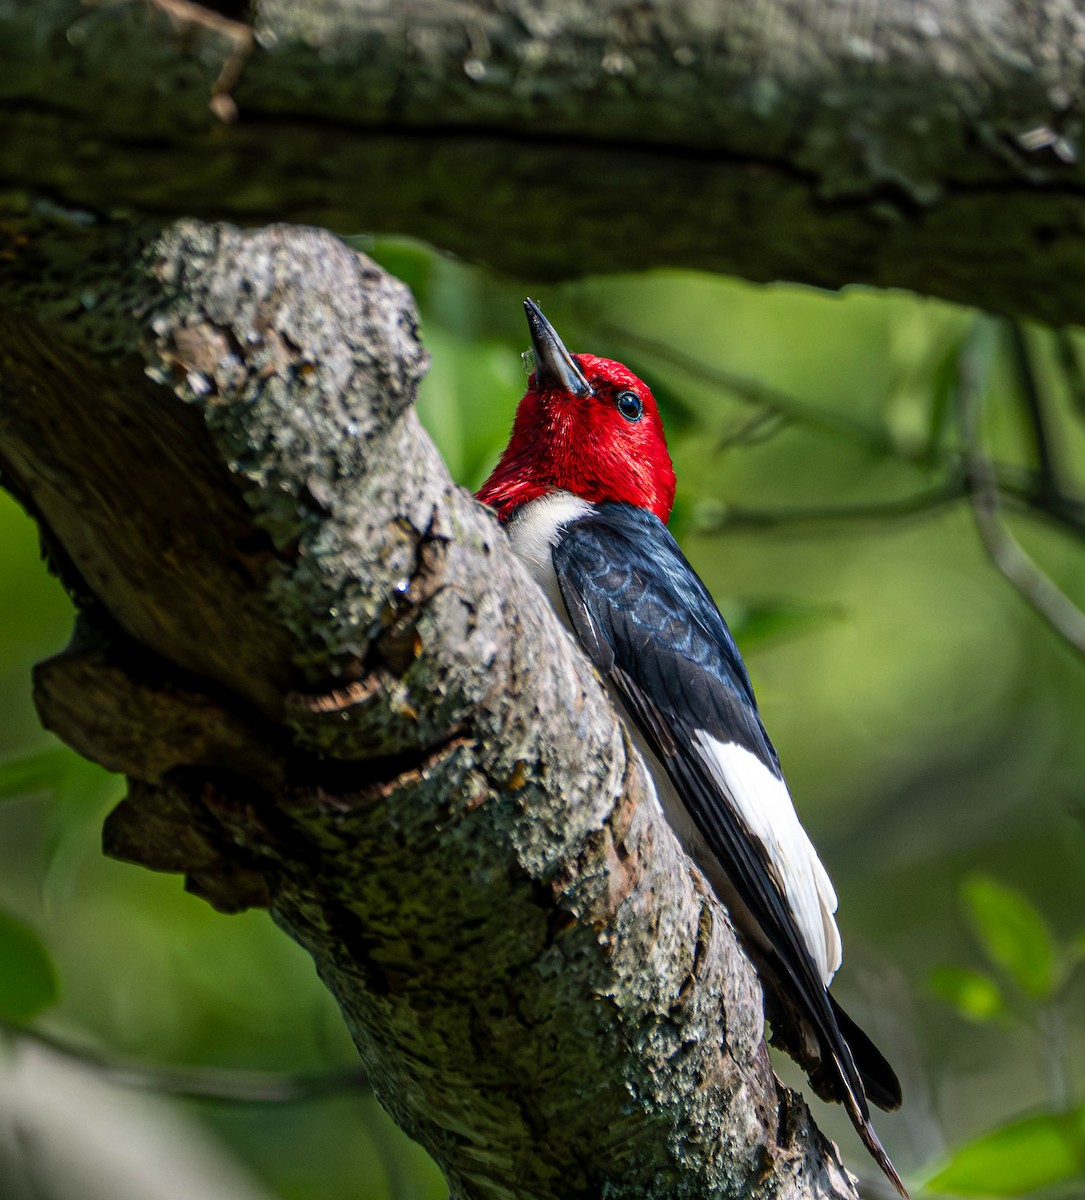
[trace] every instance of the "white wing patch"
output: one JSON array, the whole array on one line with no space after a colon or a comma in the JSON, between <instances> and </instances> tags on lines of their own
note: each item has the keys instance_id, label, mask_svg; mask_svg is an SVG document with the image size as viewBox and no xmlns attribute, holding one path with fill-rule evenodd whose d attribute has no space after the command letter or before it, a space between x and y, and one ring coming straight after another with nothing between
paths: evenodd
<instances>
[{"instance_id":1,"label":"white wing patch","mask_svg":"<svg viewBox=\"0 0 1085 1200\"><path fill-rule=\"evenodd\" d=\"M841 941L834 916L838 902L832 883L799 819L784 781L773 774L753 753L734 743L722 743L700 730L695 737L695 746L722 790L731 801L750 833L767 849L768 857L801 934L827 988L842 959Z\"/></svg>"}]
</instances>

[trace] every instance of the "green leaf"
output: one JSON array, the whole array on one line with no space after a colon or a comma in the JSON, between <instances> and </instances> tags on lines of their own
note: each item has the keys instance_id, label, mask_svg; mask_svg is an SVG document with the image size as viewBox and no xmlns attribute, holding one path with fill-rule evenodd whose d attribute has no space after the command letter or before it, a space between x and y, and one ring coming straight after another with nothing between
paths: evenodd
<instances>
[{"instance_id":1,"label":"green leaf","mask_svg":"<svg viewBox=\"0 0 1085 1200\"><path fill-rule=\"evenodd\" d=\"M948 1163L926 1184L929 1191L962 1196L1006 1197L1025 1195L1042 1188L1079 1179L1085 1182L1085 1107L1066 1113L1047 1113L1016 1120L987 1133L957 1150Z\"/></svg>"},{"instance_id":2,"label":"green leaf","mask_svg":"<svg viewBox=\"0 0 1085 1200\"><path fill-rule=\"evenodd\" d=\"M1057 953L1054 938L1044 918L1030 901L1019 892L984 875L974 875L964 882L962 897L973 928L989 959L1008 973L1027 995L1039 1000L1050 998L1057 984Z\"/></svg>"},{"instance_id":3,"label":"green leaf","mask_svg":"<svg viewBox=\"0 0 1085 1200\"><path fill-rule=\"evenodd\" d=\"M0 800L16 798L43 791L52 791L63 774L72 754L63 748L55 748L0 762Z\"/></svg>"},{"instance_id":4,"label":"green leaf","mask_svg":"<svg viewBox=\"0 0 1085 1200\"><path fill-rule=\"evenodd\" d=\"M56 973L48 953L34 931L7 913L0 911L0 1018L16 1022L26 1022L46 1007L56 1002L58 993Z\"/></svg>"},{"instance_id":5,"label":"green leaf","mask_svg":"<svg viewBox=\"0 0 1085 1200\"><path fill-rule=\"evenodd\" d=\"M996 981L984 973L966 968L945 965L932 969L929 978L929 986L934 994L954 1007L961 1016L980 1023L993 1021L1006 1015L1007 1009L1000 987Z\"/></svg>"}]
</instances>

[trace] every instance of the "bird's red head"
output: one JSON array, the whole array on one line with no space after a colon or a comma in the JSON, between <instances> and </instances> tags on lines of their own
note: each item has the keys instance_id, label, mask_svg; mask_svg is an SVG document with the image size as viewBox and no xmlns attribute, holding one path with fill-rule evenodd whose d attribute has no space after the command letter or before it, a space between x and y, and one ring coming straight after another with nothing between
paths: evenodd
<instances>
[{"instance_id":1,"label":"bird's red head","mask_svg":"<svg viewBox=\"0 0 1085 1200\"><path fill-rule=\"evenodd\" d=\"M495 469L480 490L477 498L495 509L503 523L522 504L561 489L593 502L623 501L648 509L666 523L674 501L675 479L656 402L647 386L622 364L591 355L570 355L534 301L524 301L533 343L535 369L517 411L510 440Z\"/></svg>"}]
</instances>

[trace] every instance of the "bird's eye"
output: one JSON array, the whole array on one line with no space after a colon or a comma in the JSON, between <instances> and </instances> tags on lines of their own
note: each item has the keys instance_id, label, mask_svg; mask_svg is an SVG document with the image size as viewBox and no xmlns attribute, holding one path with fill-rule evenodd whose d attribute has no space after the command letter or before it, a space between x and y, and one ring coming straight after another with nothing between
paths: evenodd
<instances>
[{"instance_id":1,"label":"bird's eye","mask_svg":"<svg viewBox=\"0 0 1085 1200\"><path fill-rule=\"evenodd\" d=\"M625 419L631 422L639 420L643 413L643 404L639 396L631 391L622 391L616 397L615 402L618 410Z\"/></svg>"}]
</instances>

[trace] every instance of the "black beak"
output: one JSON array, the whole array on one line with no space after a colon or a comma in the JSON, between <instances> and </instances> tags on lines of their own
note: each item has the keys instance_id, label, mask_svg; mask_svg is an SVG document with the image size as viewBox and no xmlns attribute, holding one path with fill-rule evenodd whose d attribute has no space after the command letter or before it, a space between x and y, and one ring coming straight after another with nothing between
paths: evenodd
<instances>
[{"instance_id":1,"label":"black beak","mask_svg":"<svg viewBox=\"0 0 1085 1200\"><path fill-rule=\"evenodd\" d=\"M535 387L546 390L563 390L577 397L583 398L592 394L592 389L582 371L561 341L557 334L536 303L530 299L525 299L524 304L532 340L535 368Z\"/></svg>"}]
</instances>

